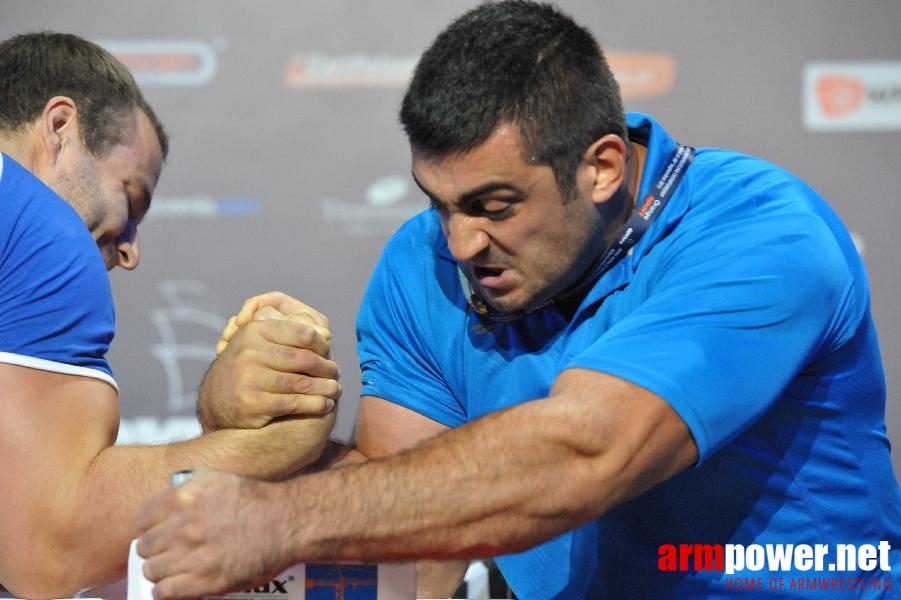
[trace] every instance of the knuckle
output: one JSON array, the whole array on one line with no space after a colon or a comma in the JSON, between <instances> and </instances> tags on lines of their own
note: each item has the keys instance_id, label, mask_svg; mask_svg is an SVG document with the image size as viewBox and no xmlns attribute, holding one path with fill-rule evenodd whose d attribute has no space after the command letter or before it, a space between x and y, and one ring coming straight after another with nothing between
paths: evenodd
<instances>
[{"instance_id":1,"label":"knuckle","mask_svg":"<svg viewBox=\"0 0 901 600\"><path fill-rule=\"evenodd\" d=\"M255 378L252 373L246 371L242 371L235 374L235 379L236 379L234 388L238 397L238 401L244 401L247 394L251 393L256 389Z\"/></svg>"},{"instance_id":2,"label":"knuckle","mask_svg":"<svg viewBox=\"0 0 901 600\"><path fill-rule=\"evenodd\" d=\"M281 373L277 378L275 392L297 392L297 381L298 376L292 373Z\"/></svg>"},{"instance_id":3,"label":"knuckle","mask_svg":"<svg viewBox=\"0 0 901 600\"><path fill-rule=\"evenodd\" d=\"M286 354L285 359L293 366L292 370L304 373L308 373L312 371L316 368L318 356L314 352L305 349L287 348L285 351Z\"/></svg>"},{"instance_id":4,"label":"knuckle","mask_svg":"<svg viewBox=\"0 0 901 600\"><path fill-rule=\"evenodd\" d=\"M308 395L314 393L315 391L314 381L305 375L295 376L292 387L292 391L297 394Z\"/></svg>"},{"instance_id":5,"label":"knuckle","mask_svg":"<svg viewBox=\"0 0 901 600\"><path fill-rule=\"evenodd\" d=\"M261 406L264 402L264 395L261 390L257 390L255 389L244 395L239 403L239 411L243 414L251 414L255 412L257 407Z\"/></svg>"},{"instance_id":6,"label":"knuckle","mask_svg":"<svg viewBox=\"0 0 901 600\"><path fill-rule=\"evenodd\" d=\"M297 323L298 327L295 328L295 335L298 343L308 348L315 340L316 331L315 330L315 326L309 323Z\"/></svg>"},{"instance_id":7,"label":"knuckle","mask_svg":"<svg viewBox=\"0 0 901 600\"><path fill-rule=\"evenodd\" d=\"M204 538L204 528L195 520L191 520L183 525L181 531L181 535L184 540L192 545L201 542Z\"/></svg>"}]
</instances>

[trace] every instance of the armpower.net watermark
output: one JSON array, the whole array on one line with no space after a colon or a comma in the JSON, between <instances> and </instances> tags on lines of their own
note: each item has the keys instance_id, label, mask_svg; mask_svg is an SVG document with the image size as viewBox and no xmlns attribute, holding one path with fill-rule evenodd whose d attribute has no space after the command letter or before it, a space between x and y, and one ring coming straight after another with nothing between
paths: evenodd
<instances>
[{"instance_id":1,"label":"armpower.net watermark","mask_svg":"<svg viewBox=\"0 0 901 600\"><path fill-rule=\"evenodd\" d=\"M889 561L890 544L884 540L876 544L752 544L747 546L739 544L663 544L658 549L658 569L662 571L719 571L725 573L724 582L727 589L738 590L807 590L838 591L893 590L891 578L884 576L892 570ZM871 577L861 576L861 572L875 574Z\"/></svg>"}]
</instances>

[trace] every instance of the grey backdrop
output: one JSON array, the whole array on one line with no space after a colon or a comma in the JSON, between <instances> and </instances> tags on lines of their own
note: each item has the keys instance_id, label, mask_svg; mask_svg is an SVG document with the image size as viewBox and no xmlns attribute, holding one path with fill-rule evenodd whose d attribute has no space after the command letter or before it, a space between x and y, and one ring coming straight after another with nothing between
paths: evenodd
<instances>
[{"instance_id":1,"label":"grey backdrop","mask_svg":"<svg viewBox=\"0 0 901 600\"><path fill-rule=\"evenodd\" d=\"M409 153L395 117L403 87L416 58L438 31L475 1L360 0L135 2L104 0L73 2L0 0L0 37L40 29L67 30L104 44L129 64L172 136L171 152L148 219L141 228L142 258L138 272L112 274L120 328L110 356L121 390L123 424L119 442L153 442L193 435L193 397L222 325L247 296L278 288L327 311L334 329L334 356L342 363L345 394L339 412L338 438L350 439L359 390L352 321L366 281L386 238L404 219L427 204L409 182ZM901 131L901 2L826 0L690 0L685 2L564 0L559 4L597 34L624 88L627 109L653 113L680 141L697 146L725 146L765 157L792 170L817 188L835 207L855 235L869 269L888 382L888 430L897 447L901 441L901 315L897 314L900 205L897 190Z\"/></svg>"}]
</instances>

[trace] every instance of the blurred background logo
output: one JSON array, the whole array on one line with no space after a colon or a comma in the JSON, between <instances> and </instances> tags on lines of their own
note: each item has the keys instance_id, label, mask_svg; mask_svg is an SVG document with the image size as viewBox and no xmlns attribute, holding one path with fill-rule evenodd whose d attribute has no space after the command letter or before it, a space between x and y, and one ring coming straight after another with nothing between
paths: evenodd
<instances>
[{"instance_id":1,"label":"blurred background logo","mask_svg":"<svg viewBox=\"0 0 901 600\"><path fill-rule=\"evenodd\" d=\"M218 62L216 55L211 45L202 41L126 40L100 40L96 42L113 54L130 69L138 85L180 86L196 86L208 84L216 74Z\"/></svg>"},{"instance_id":2,"label":"blurred background logo","mask_svg":"<svg viewBox=\"0 0 901 600\"><path fill-rule=\"evenodd\" d=\"M871 62L862 62L834 63L817 62L806 64L804 72L804 123L810 130L872 130L901 129L901 61Z\"/></svg>"}]
</instances>

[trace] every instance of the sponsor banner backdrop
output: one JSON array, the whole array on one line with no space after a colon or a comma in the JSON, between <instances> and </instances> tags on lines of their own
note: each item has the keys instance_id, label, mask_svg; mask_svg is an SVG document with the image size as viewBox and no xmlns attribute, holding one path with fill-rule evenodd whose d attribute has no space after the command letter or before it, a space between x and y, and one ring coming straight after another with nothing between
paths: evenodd
<instances>
[{"instance_id":1,"label":"sponsor banner backdrop","mask_svg":"<svg viewBox=\"0 0 901 600\"><path fill-rule=\"evenodd\" d=\"M137 273L113 272L119 329L110 358L121 389L122 419L119 442L157 442L195 435L194 398L221 328L246 297L278 288L327 312L334 331L333 355L342 365L344 392L336 435L350 440L360 387L354 347L354 316L370 272L391 232L427 203L409 179L410 154L397 121L398 104L419 54L455 16L478 3L474 0L425 3L412 0L310 0L303 2L215 0L85 0L73 4L42 0L0 0L0 36L45 29L73 32L104 45L130 67L171 134L171 152L149 214L141 228L142 261ZM669 4L650 1L560 0L560 5L597 34L621 85L627 109L653 113L682 143L730 147L782 164L809 182L831 202L853 232L869 269L888 382L888 429L897 447L901 441L901 318L896 309L901 290L898 265L901 213L895 181L901 147L901 3L830 0L727 2L704 0Z\"/></svg>"}]
</instances>

